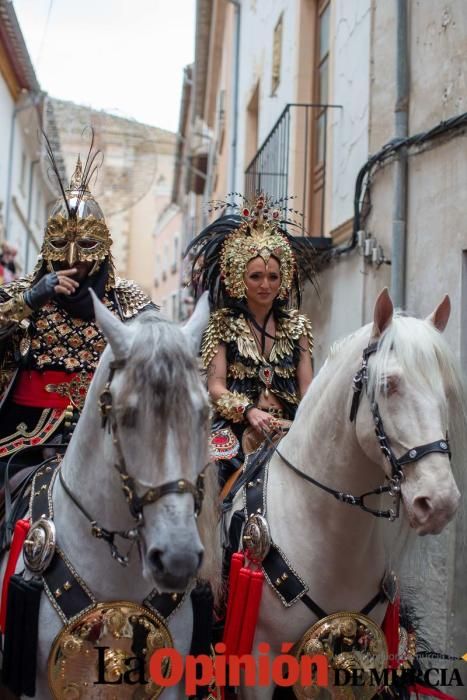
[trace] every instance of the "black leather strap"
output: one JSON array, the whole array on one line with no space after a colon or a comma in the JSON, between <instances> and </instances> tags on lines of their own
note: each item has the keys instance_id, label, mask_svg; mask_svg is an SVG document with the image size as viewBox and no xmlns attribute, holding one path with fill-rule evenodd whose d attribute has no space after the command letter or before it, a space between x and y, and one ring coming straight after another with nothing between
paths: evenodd
<instances>
[{"instance_id":1,"label":"black leather strap","mask_svg":"<svg viewBox=\"0 0 467 700\"><path fill-rule=\"evenodd\" d=\"M409 464L418 460L430 453L440 452L445 454L449 454L449 445L447 440L440 440L410 449L401 457L397 459L398 464L401 465Z\"/></svg>"},{"instance_id":2,"label":"black leather strap","mask_svg":"<svg viewBox=\"0 0 467 700\"><path fill-rule=\"evenodd\" d=\"M308 588L287 560L284 554L275 543L271 543L270 549L262 564L263 571L268 581L287 608L307 592ZM274 449L267 444L264 449L260 451L257 467L252 473L244 486L245 508L246 519L252 515L259 514L266 518L266 501L267 467Z\"/></svg>"},{"instance_id":3,"label":"black leather strap","mask_svg":"<svg viewBox=\"0 0 467 700\"><path fill-rule=\"evenodd\" d=\"M87 609L90 609L96 602L96 600L85 584L80 578L70 562L57 547L51 563L43 575L44 585L47 596L63 621L67 623L75 617L79 615Z\"/></svg>"},{"instance_id":4,"label":"black leather strap","mask_svg":"<svg viewBox=\"0 0 467 700\"><path fill-rule=\"evenodd\" d=\"M160 593L153 591L143 602L143 606L153 610L166 620L175 612L185 599L185 593Z\"/></svg>"}]
</instances>

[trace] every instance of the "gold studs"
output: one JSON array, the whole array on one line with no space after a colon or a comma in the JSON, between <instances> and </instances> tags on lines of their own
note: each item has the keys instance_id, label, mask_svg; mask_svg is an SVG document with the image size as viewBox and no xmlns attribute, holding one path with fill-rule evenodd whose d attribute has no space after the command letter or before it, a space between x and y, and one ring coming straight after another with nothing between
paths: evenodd
<instances>
[{"instance_id":1,"label":"gold studs","mask_svg":"<svg viewBox=\"0 0 467 700\"><path fill-rule=\"evenodd\" d=\"M59 588L55 590L54 595L56 599L60 598L62 594L62 592L60 588Z\"/></svg>"},{"instance_id":2,"label":"gold studs","mask_svg":"<svg viewBox=\"0 0 467 700\"><path fill-rule=\"evenodd\" d=\"M64 583L63 587L64 591L69 591L71 589L72 585L68 580Z\"/></svg>"}]
</instances>

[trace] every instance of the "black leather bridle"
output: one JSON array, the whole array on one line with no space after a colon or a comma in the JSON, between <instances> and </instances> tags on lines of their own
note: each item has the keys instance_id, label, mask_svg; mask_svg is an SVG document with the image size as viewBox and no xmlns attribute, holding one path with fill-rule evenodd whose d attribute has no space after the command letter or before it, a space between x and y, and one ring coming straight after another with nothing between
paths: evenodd
<instances>
[{"instance_id":1,"label":"black leather bridle","mask_svg":"<svg viewBox=\"0 0 467 700\"><path fill-rule=\"evenodd\" d=\"M286 465L302 478L334 496L340 501L359 508L377 517L386 518L393 521L400 516L401 484L404 477L403 469L406 465L414 463L428 454L437 452L451 456L448 439L443 439L411 448L399 458L394 454L385 431L377 403L374 397L370 396L368 392L368 360L371 355L377 352L378 342L369 345L364 349L361 366L354 377L352 387L354 393L349 418L352 423L356 418L361 396L364 391L369 400L376 433L382 453L391 465L391 474L387 483L359 496L339 491L323 484L305 473L294 465L281 454L268 435L266 435L267 441L273 446L275 451ZM365 504L365 499L374 495L380 495L386 492L395 499L394 507L383 510L371 508Z\"/></svg>"},{"instance_id":2,"label":"black leather bridle","mask_svg":"<svg viewBox=\"0 0 467 700\"><path fill-rule=\"evenodd\" d=\"M143 508L147 505L154 503L167 494L175 493L179 494L190 493L194 496L194 510L196 517L201 511L204 494L204 469L198 477L195 485L183 478L149 488L143 496L138 496L135 487L135 479L129 475L121 444L117 421L113 405L113 399L110 387L115 371L121 369L125 366L125 360L111 362L109 366L109 376L105 386L99 397L99 406L102 419L102 428L109 427L117 456L114 465L120 477L123 493L128 504L130 512L135 521L134 527L127 530L118 531L105 529L91 516L65 483L61 468L59 472L60 483L69 497L90 522L92 535L108 542L112 556L123 566L128 565L131 547L125 556L120 553L115 543L115 536L135 542L140 539L140 529L144 524Z\"/></svg>"}]
</instances>

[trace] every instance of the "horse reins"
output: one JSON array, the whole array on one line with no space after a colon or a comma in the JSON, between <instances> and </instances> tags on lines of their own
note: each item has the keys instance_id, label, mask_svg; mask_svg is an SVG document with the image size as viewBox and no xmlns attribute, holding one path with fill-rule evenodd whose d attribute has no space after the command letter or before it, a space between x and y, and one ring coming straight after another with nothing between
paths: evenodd
<instances>
[{"instance_id":1,"label":"horse reins","mask_svg":"<svg viewBox=\"0 0 467 700\"><path fill-rule=\"evenodd\" d=\"M421 445L410 449L399 458L394 454L385 431L377 403L374 397L368 396L368 358L377 351L379 343L375 342L364 348L361 366L355 375L352 384L353 396L349 419L352 423L356 419L361 395L364 390L369 399L371 412L375 427L375 431L383 455L390 462L392 472L387 485L382 485L359 496L346 493L325 485L302 471L283 456L271 439L266 433L266 441L272 446L285 465L302 478L330 494L340 501L359 508L377 517L387 518L392 521L399 517L401 496L401 482L404 477L403 469L406 465L414 463L428 454L437 452L451 456L448 438ZM390 508L385 510L375 509L365 505L365 499L373 495L379 495L386 493L395 498L395 508Z\"/></svg>"},{"instance_id":2,"label":"horse reins","mask_svg":"<svg viewBox=\"0 0 467 700\"><path fill-rule=\"evenodd\" d=\"M127 530L109 530L100 526L97 522L87 511L66 484L61 469L59 473L60 482L68 496L82 513L90 522L92 535L99 539L103 539L109 544L112 556L123 566L128 565L131 548L125 556L120 553L115 543L115 537L131 540L132 544L140 538L140 529L144 524L143 508L147 505L154 503L167 494L175 493L179 494L190 493L194 496L194 511L196 516L200 513L204 495L204 468L198 477L195 485L183 478L165 483L159 486L149 488L144 495L140 497L136 494L134 478L129 475L121 444L115 412L113 406L113 399L110 387L115 371L121 369L126 365L124 360L114 361L109 364L109 376L104 388L99 397L99 407L102 418L102 426L103 430L108 425L117 455L114 465L120 477L123 493L128 504L130 512L135 521L135 526Z\"/></svg>"}]
</instances>

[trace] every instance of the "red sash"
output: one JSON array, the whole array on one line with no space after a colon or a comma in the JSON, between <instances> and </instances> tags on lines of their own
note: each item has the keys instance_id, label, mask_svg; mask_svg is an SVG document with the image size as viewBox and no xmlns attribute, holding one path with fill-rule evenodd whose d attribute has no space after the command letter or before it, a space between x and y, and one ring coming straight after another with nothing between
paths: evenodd
<instances>
[{"instance_id":1,"label":"red sash","mask_svg":"<svg viewBox=\"0 0 467 700\"><path fill-rule=\"evenodd\" d=\"M20 370L19 375L14 388L12 399L14 403L21 405L42 408L48 408L65 410L70 403L70 397L63 394L61 390L59 394L52 388L58 385L70 384L75 377L79 376L77 372L69 373L64 371L54 370L41 371L35 370ZM89 382L92 377L89 373Z\"/></svg>"}]
</instances>

